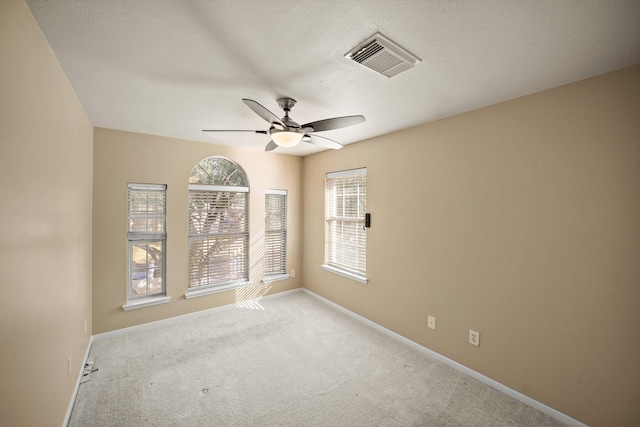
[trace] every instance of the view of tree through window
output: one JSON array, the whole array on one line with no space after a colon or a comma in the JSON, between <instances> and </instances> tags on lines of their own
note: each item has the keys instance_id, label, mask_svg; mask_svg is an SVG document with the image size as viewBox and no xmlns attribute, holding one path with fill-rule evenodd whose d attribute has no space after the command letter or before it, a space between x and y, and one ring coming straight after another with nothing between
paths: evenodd
<instances>
[{"instance_id":1,"label":"view of tree through window","mask_svg":"<svg viewBox=\"0 0 640 427\"><path fill-rule=\"evenodd\" d=\"M190 174L189 184L194 184L213 185L226 186L249 187L245 173L238 165L231 161L221 157L210 157L202 160L193 167Z\"/></svg>"}]
</instances>

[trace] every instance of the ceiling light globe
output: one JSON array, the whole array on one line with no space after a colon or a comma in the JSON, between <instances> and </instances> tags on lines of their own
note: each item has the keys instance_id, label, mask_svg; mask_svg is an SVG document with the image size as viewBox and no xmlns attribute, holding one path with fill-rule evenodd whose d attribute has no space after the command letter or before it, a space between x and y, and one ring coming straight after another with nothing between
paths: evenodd
<instances>
[{"instance_id":1,"label":"ceiling light globe","mask_svg":"<svg viewBox=\"0 0 640 427\"><path fill-rule=\"evenodd\" d=\"M272 140L280 147L293 147L300 143L301 139L302 141L303 134L299 132L285 131L279 131L275 132L272 132L271 135Z\"/></svg>"}]
</instances>

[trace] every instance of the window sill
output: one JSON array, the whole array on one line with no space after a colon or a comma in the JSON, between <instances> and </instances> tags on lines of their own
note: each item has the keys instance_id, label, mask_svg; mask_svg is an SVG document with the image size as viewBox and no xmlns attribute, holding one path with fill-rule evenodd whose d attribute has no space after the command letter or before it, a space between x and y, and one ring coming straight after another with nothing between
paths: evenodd
<instances>
[{"instance_id":1,"label":"window sill","mask_svg":"<svg viewBox=\"0 0 640 427\"><path fill-rule=\"evenodd\" d=\"M162 304L168 303L172 299L168 296L163 295L161 296L156 296L148 297L137 299L131 300L121 307L125 311Z\"/></svg>"},{"instance_id":2,"label":"window sill","mask_svg":"<svg viewBox=\"0 0 640 427\"><path fill-rule=\"evenodd\" d=\"M285 280L291 277L290 276L289 274L272 274L270 275L265 275L263 279L262 280L263 283L267 284L276 281Z\"/></svg>"},{"instance_id":3,"label":"window sill","mask_svg":"<svg viewBox=\"0 0 640 427\"><path fill-rule=\"evenodd\" d=\"M185 295L185 299L189 299L208 295L216 293L234 289L249 286L251 283L248 281L235 281L224 284L215 286L211 286L203 288L199 288L188 290Z\"/></svg>"},{"instance_id":4,"label":"window sill","mask_svg":"<svg viewBox=\"0 0 640 427\"><path fill-rule=\"evenodd\" d=\"M323 269L329 272L337 274L350 279L364 284L368 284L368 278L363 275L351 272L332 266L324 264L326 265L321 265Z\"/></svg>"}]
</instances>

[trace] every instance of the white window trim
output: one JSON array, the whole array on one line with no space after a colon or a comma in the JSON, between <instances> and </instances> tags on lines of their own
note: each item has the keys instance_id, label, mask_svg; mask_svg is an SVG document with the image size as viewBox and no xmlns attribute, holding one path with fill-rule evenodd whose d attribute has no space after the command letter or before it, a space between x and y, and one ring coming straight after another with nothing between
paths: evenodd
<instances>
[{"instance_id":1,"label":"white window trim","mask_svg":"<svg viewBox=\"0 0 640 427\"><path fill-rule=\"evenodd\" d=\"M360 273L346 269L336 265L329 264L325 258L325 264L321 265L324 270L356 281L363 284L368 284L368 279L366 273ZM326 173L326 178L331 179L349 176L358 176L367 174L367 170L366 166L361 168L358 168L334 172ZM326 228L325 230L325 246L326 244ZM326 226L326 212L325 214L325 228ZM326 245L325 247L325 255L326 253ZM325 197L326 199L326 192Z\"/></svg>"},{"instance_id":2,"label":"white window trim","mask_svg":"<svg viewBox=\"0 0 640 427\"><path fill-rule=\"evenodd\" d=\"M369 279L366 276L335 267L335 266L324 264L320 267L329 272L334 273L339 275L361 283L363 284L367 284Z\"/></svg>"},{"instance_id":3,"label":"white window trim","mask_svg":"<svg viewBox=\"0 0 640 427\"><path fill-rule=\"evenodd\" d=\"M135 299L130 301L122 306L122 309L125 311L156 305L163 304L170 302L171 297L164 295L159 296L154 296L142 298Z\"/></svg>"},{"instance_id":4,"label":"white window trim","mask_svg":"<svg viewBox=\"0 0 640 427\"><path fill-rule=\"evenodd\" d=\"M210 286L198 288L189 289L185 294L185 299L190 299L208 295L221 292L240 288L250 286L252 282L243 280L241 281L235 281L229 282L214 286Z\"/></svg>"},{"instance_id":5,"label":"white window trim","mask_svg":"<svg viewBox=\"0 0 640 427\"><path fill-rule=\"evenodd\" d=\"M170 297L167 296L166 283L166 263L167 265L166 252L167 231L166 227L167 213L167 200L166 200L168 188L166 184L127 183L128 190L159 190L164 191L165 199L165 209L162 218L164 221L164 232L158 233L128 232L127 245L127 275L128 279L127 288L127 302L121 307L126 311L132 309L166 303L170 301ZM132 282L131 278L132 272L131 263L132 251L131 244L136 241L144 242L157 241L162 241L163 248L162 277L162 292L143 297L134 297L132 287ZM129 221L130 212L128 212L127 215Z\"/></svg>"},{"instance_id":6,"label":"white window trim","mask_svg":"<svg viewBox=\"0 0 640 427\"><path fill-rule=\"evenodd\" d=\"M284 261L284 272L265 273L262 282L267 283L283 280L290 278L290 275L286 273L287 269L287 250L286 243L285 241L284 254L283 253ZM288 202L288 190L274 189L265 189L265 195L279 195L285 197L285 229L284 227L285 238L286 240L287 230L287 220L286 216L288 212L287 206ZM265 230L265 236L266 234L266 228Z\"/></svg>"}]
</instances>

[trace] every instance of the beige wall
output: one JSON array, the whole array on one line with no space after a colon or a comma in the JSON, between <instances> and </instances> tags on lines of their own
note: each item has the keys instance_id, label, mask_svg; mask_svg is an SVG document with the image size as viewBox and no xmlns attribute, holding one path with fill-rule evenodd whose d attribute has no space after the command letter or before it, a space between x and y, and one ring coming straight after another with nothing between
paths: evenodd
<instances>
[{"instance_id":1,"label":"beige wall","mask_svg":"<svg viewBox=\"0 0 640 427\"><path fill-rule=\"evenodd\" d=\"M93 127L26 4L21 0L3 0L0 4L0 426L49 426L62 424L80 371L91 333L91 258L92 135ZM85 319L89 321L85 335ZM68 364L69 355L71 359L70 374Z\"/></svg>"},{"instance_id":2,"label":"beige wall","mask_svg":"<svg viewBox=\"0 0 640 427\"><path fill-rule=\"evenodd\" d=\"M640 65L616 72L352 145L341 150L324 152L304 158L304 286L390 329L591 426L633 425L640 417L640 308ZM367 166L368 211L372 213L372 226L367 235L369 284L365 285L323 271L323 180L326 172ZM481 333L479 349L467 343L469 328ZM426 328L427 314L437 316L437 331Z\"/></svg>"},{"instance_id":3,"label":"beige wall","mask_svg":"<svg viewBox=\"0 0 640 427\"><path fill-rule=\"evenodd\" d=\"M301 247L302 243L301 220L302 199L301 192L302 159L298 157L191 141L96 128L94 134L94 167L93 260L93 317L95 334L242 301L242 296L236 297L234 290L186 300L184 296L187 289L187 215L188 179L191 168L201 159L214 155L226 157L240 165L248 176L250 187L250 207L251 273L259 270L261 254L257 249L264 230L264 189L288 189L288 223L287 270L296 269L296 277L272 283L269 294L300 287L302 268ZM126 301L127 279L127 186L128 182L167 184L167 293L171 298L170 303L127 311L123 311L121 307ZM252 287L262 293L260 278L252 275Z\"/></svg>"}]
</instances>

